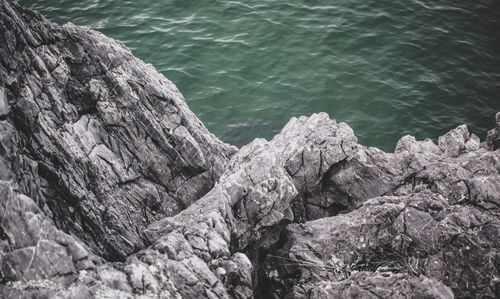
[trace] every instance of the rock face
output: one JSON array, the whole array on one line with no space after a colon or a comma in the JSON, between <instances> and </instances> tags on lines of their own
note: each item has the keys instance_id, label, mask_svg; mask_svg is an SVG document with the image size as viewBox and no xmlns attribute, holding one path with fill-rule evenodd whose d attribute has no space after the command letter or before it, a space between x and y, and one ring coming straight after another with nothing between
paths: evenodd
<instances>
[{"instance_id":1,"label":"rock face","mask_svg":"<svg viewBox=\"0 0 500 299\"><path fill-rule=\"evenodd\" d=\"M18 183L19 191L31 197L60 228L82 239L97 253L111 260L122 260L127 256L145 247L142 231L145 226L166 216L175 215L210 190L221 174L225 164L236 149L222 143L209 133L188 108L175 86L149 66L137 59L123 45L94 31L70 25L60 27L48 22L38 14L2 0L1 7L0 74L3 98L0 102L0 114L11 112L0 126L10 151L5 153L6 167L12 170L11 178Z\"/></svg>"},{"instance_id":2,"label":"rock face","mask_svg":"<svg viewBox=\"0 0 500 299\"><path fill-rule=\"evenodd\" d=\"M68 24L61 27L46 21L41 15L4 0L0 1L0 273L0 298L421 298L500 298L500 113L484 144L463 125L440 137L437 144L404 136L392 154L359 145L353 132L345 123L337 123L324 113L292 119L271 141L258 139L238 150L212 136L189 110L175 85L131 54L123 45L94 31Z\"/></svg>"},{"instance_id":3,"label":"rock face","mask_svg":"<svg viewBox=\"0 0 500 299\"><path fill-rule=\"evenodd\" d=\"M496 124L495 128L494 128L488 132L487 137L486 144L488 149L493 150L500 148L500 112L495 115Z\"/></svg>"}]
</instances>

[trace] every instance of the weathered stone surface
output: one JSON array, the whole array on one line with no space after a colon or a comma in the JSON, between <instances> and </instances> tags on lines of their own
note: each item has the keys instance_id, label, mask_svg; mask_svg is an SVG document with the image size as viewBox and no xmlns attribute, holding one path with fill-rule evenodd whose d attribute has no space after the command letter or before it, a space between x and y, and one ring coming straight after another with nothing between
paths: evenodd
<instances>
[{"instance_id":1,"label":"weathered stone surface","mask_svg":"<svg viewBox=\"0 0 500 299\"><path fill-rule=\"evenodd\" d=\"M181 95L174 85L148 65L136 58L121 44L97 32L69 24L60 27L47 21L37 13L23 9L10 2L2 1L0 5L0 79L0 117L6 113L9 105L12 111L8 116L9 123L13 125L13 138L17 151L11 154L12 171L21 191L34 199L61 228L81 238L94 250L111 260L122 260L128 255L145 247L141 230L148 224L164 217L174 215L205 194L220 176L226 162L236 149L222 143L210 134L187 107Z\"/></svg>"},{"instance_id":2,"label":"weathered stone surface","mask_svg":"<svg viewBox=\"0 0 500 299\"><path fill-rule=\"evenodd\" d=\"M346 211L336 216L324 218L302 224L289 224L282 238L283 245L275 250L275 255L269 255L260 273L261 280L277 292L277 296L290 296L289 292L293 287L301 289L335 282L335 290L329 293L333 299L345 283L360 271L404 273L415 276L423 275L442 282L452 289L456 297L472 297L493 298L498 297L500 290L500 216L500 153L477 148L468 152L455 146L438 148L430 141L418 142L410 137L403 137L398 144L395 154L378 154L385 159L379 175L368 176L373 170L375 160L359 159L366 150L360 147L358 152L334 167L336 176L344 178L338 188L325 196L333 202L340 200ZM451 145L463 144L469 134L465 127L459 127L440 139ZM449 148L461 149L451 154ZM365 178L359 183L359 177Z\"/></svg>"},{"instance_id":3,"label":"weathered stone surface","mask_svg":"<svg viewBox=\"0 0 500 299\"><path fill-rule=\"evenodd\" d=\"M6 97L4 93L4 90L1 86L0 88L0 118L5 118L8 114L10 109L9 104Z\"/></svg>"},{"instance_id":4,"label":"weathered stone surface","mask_svg":"<svg viewBox=\"0 0 500 299\"><path fill-rule=\"evenodd\" d=\"M344 280L336 282L328 281L305 285L301 287L295 286L289 297L294 299L305 298L316 298L320 299L341 298L358 298L362 299L383 298L449 298L454 298L453 294L450 289L443 284L433 279L430 279L423 276L416 277L403 274L381 273L365 272L360 272Z\"/></svg>"},{"instance_id":5,"label":"weathered stone surface","mask_svg":"<svg viewBox=\"0 0 500 299\"><path fill-rule=\"evenodd\" d=\"M190 111L174 85L130 53L123 45L94 31L69 24L61 27L46 21L42 16L5 0L0 0L0 199L0 298L447 298L500 298L500 152L499 148L500 114L496 115L496 125L483 143L463 125L440 137L437 143L403 136L393 154L359 145L352 129L323 113L293 119L271 141L257 139L238 151L213 137Z\"/></svg>"},{"instance_id":6,"label":"weathered stone surface","mask_svg":"<svg viewBox=\"0 0 500 299\"><path fill-rule=\"evenodd\" d=\"M466 144L468 141L470 136L466 126L465 125L461 125L442 136L438 140L438 144L442 151L446 154L452 157L455 157L465 150Z\"/></svg>"},{"instance_id":7,"label":"weathered stone surface","mask_svg":"<svg viewBox=\"0 0 500 299\"><path fill-rule=\"evenodd\" d=\"M314 283L321 281L343 281L357 275L359 271L404 273L416 276L424 275L441 281L451 288L457 296L495 297L498 291L498 273L500 258L499 246L500 234L498 213L484 213L482 209L466 205L462 206L450 205L445 197L427 190L405 196L387 196L370 199L360 208L346 215L320 219L303 224L288 225L286 243L282 251L284 256L271 258L270 263L279 266L269 271L280 271L274 283L299 285ZM293 281L282 280L281 277L294 277ZM288 261L286 266L280 266L282 261Z\"/></svg>"},{"instance_id":8,"label":"weathered stone surface","mask_svg":"<svg viewBox=\"0 0 500 299\"><path fill-rule=\"evenodd\" d=\"M268 230L294 218L290 208L290 201L306 192L308 184L314 186L318 184L331 166L345 159L354 149L356 141L351 129L343 124L337 124L325 114L317 114L307 118L303 117L291 120L279 135L269 142L259 139L244 147L233 157L219 183L204 197L188 208L172 218L166 218L150 226L147 231L153 244L154 252L146 251L146 255L157 255L156 251L163 255L162 260L191 258L195 256L197 261L196 265L206 270L210 269L209 275L216 277L224 286L223 290L229 290L216 295L223 297L247 298L253 296L252 265L259 257L258 250L263 250L275 241L269 234ZM180 290L182 296L188 297L194 295ZM315 163L302 162L309 159Z\"/></svg>"},{"instance_id":9,"label":"weathered stone surface","mask_svg":"<svg viewBox=\"0 0 500 299\"><path fill-rule=\"evenodd\" d=\"M92 269L86 269L84 279L81 272L72 271L77 280L67 290L76 290L83 284L94 297L104 290L114 296L123 296L123 292L159 297L179 296L185 298L248 298L253 296L253 261L260 258L257 249L266 248L274 241L267 238L267 230L293 218L289 202L306 192L308 185L316 186L332 166L346 159L356 148L356 139L351 129L344 124L336 124L325 113L291 120L281 133L269 142L259 139L244 147L233 157L219 183L201 199L175 216L163 219L149 226L146 233L152 246L129 257L124 263L104 264ZM55 288L54 294L65 297L69 295ZM7 290L11 291L12 286L7 285ZM315 163L302 162L302 159L310 161Z\"/></svg>"},{"instance_id":10,"label":"weathered stone surface","mask_svg":"<svg viewBox=\"0 0 500 299\"><path fill-rule=\"evenodd\" d=\"M0 272L3 281L36 281L56 277L59 283L66 283L71 282L71 275L80 270L94 269L101 260L89 252L88 248L73 237L62 232L56 228L51 220L44 214L33 200L25 195L15 192L8 182L0 181L0 195L2 199L0 207L1 230L0 243L1 252L0 261Z\"/></svg>"},{"instance_id":11,"label":"weathered stone surface","mask_svg":"<svg viewBox=\"0 0 500 299\"><path fill-rule=\"evenodd\" d=\"M495 117L496 123L495 128L494 128L488 132L486 142L486 146L491 150L495 150L499 148L500 148L500 112L498 112Z\"/></svg>"}]
</instances>

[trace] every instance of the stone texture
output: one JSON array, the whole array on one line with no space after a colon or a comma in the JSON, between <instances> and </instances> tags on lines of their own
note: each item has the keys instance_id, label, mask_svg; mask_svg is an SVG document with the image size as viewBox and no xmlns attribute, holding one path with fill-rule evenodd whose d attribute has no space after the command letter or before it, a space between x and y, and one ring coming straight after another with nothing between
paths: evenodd
<instances>
[{"instance_id":1,"label":"stone texture","mask_svg":"<svg viewBox=\"0 0 500 299\"><path fill-rule=\"evenodd\" d=\"M494 128L488 132L486 142L486 146L491 150L495 150L499 148L500 148L500 112L498 112L495 117L496 123L495 128Z\"/></svg>"},{"instance_id":2,"label":"stone texture","mask_svg":"<svg viewBox=\"0 0 500 299\"><path fill-rule=\"evenodd\" d=\"M313 286L335 283L335 289L326 297L335 298L345 282L360 272L376 273L380 272L401 273L418 277L423 276L446 284L458 298L497 298L500 293L500 216L500 152L476 148L470 151L464 151L467 140L472 140L465 126L461 126L440 138L442 146L438 147L429 140L419 142L412 137L404 136L399 142L393 155L361 147L345 161L334 166L329 180L335 188L326 190L330 203L339 203L345 210L325 218L314 217L304 224L289 224L281 237L281 243L261 266L259 276L266 289L277 290L274 296L292 296L289 290L309 290ZM309 295L300 295L313 299L321 294L315 291ZM374 168L378 161L383 161L380 168ZM373 155L377 159L365 159ZM443 298L436 294L431 298ZM392 296L381 295L386 299Z\"/></svg>"},{"instance_id":3,"label":"stone texture","mask_svg":"<svg viewBox=\"0 0 500 299\"><path fill-rule=\"evenodd\" d=\"M276 270L278 275L268 275L277 290L288 290L290 286L306 288L308 285L326 281L344 282L364 271L372 273L401 273L418 277L425 276L444 283L451 288L457 297L469 297L492 298L498 295L498 272L500 259L499 244L500 236L498 211L489 213L470 205L450 205L445 197L427 190L403 196L386 196L374 198L367 201L358 209L345 215L320 219L303 224L289 225L286 232L286 244L279 251L281 255L268 258L268 274ZM293 277L293 279L281 279L284 277ZM387 298L392 296L381 296Z\"/></svg>"},{"instance_id":4,"label":"stone texture","mask_svg":"<svg viewBox=\"0 0 500 299\"><path fill-rule=\"evenodd\" d=\"M361 272L344 280L337 282L321 282L294 288L290 297L295 299L304 298L316 298L320 299L337 298L358 298L362 299L381 298L448 298L454 298L453 294L450 289L438 281L421 276L419 277L414 277L404 274Z\"/></svg>"},{"instance_id":5,"label":"stone texture","mask_svg":"<svg viewBox=\"0 0 500 299\"><path fill-rule=\"evenodd\" d=\"M5 115L7 98L12 111L7 118L13 127L14 151L11 155L13 178L18 184L21 192L31 197L55 222L58 227L79 237L98 253L111 260L122 260L128 255L145 247L141 231L145 226L165 216L175 215L210 190L222 172L225 164L236 149L222 143L211 135L187 107L181 95L174 85L148 65L136 58L121 44L97 32L69 24L60 27L47 21L38 13L23 9L12 3L3 0L0 5L0 25L2 29L0 41L0 76L1 80L0 115Z\"/></svg>"},{"instance_id":6,"label":"stone texture","mask_svg":"<svg viewBox=\"0 0 500 299\"><path fill-rule=\"evenodd\" d=\"M484 144L463 125L440 137L437 143L404 135L392 154L358 144L352 128L329 118L325 112L292 119L270 142L259 138L239 150L213 137L189 110L176 86L134 56L123 45L94 31L69 24L60 27L45 20L40 14L21 8L16 3L0 0L0 199L0 298L417 298L500 298L500 134L500 113Z\"/></svg>"},{"instance_id":7,"label":"stone texture","mask_svg":"<svg viewBox=\"0 0 500 299\"><path fill-rule=\"evenodd\" d=\"M455 157L465 150L466 144L469 139L469 133L465 125L461 125L442 136L438 140L438 144L442 151L446 154L452 157Z\"/></svg>"},{"instance_id":8,"label":"stone texture","mask_svg":"<svg viewBox=\"0 0 500 299\"><path fill-rule=\"evenodd\" d=\"M9 104L5 95L4 89L1 86L0 89L0 118L5 118L8 114L10 109Z\"/></svg>"}]
</instances>

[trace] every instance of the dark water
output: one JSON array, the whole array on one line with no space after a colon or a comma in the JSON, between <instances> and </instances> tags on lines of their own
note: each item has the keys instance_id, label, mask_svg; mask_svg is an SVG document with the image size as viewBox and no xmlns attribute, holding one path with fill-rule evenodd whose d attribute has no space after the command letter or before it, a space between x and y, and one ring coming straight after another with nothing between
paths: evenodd
<instances>
[{"instance_id":1,"label":"dark water","mask_svg":"<svg viewBox=\"0 0 500 299\"><path fill-rule=\"evenodd\" d=\"M212 132L225 141L240 146L257 137L270 138L279 131L290 117L324 111L339 121L345 121L353 128L362 143L392 151L397 140L404 134L434 138L463 122L483 139L487 130L493 126L494 113L500 109L500 0L415 0L409 1L363 0L298 1L260 0L235 1L151 0L132 1L62 0L23 0L22 4L39 10L52 20L60 24L70 21L76 24L89 26L123 42L133 50L134 54L155 67L178 86L191 108Z\"/></svg>"}]
</instances>

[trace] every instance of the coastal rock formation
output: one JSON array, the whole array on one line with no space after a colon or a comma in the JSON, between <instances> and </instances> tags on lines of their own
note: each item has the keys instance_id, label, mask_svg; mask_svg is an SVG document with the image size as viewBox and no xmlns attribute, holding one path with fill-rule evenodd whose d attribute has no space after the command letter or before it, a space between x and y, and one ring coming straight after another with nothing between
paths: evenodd
<instances>
[{"instance_id":1,"label":"coastal rock formation","mask_svg":"<svg viewBox=\"0 0 500 299\"><path fill-rule=\"evenodd\" d=\"M122 260L127 256L145 247L141 230L149 224L166 216L175 215L210 190L221 174L226 163L236 149L221 142L212 136L188 108L176 87L148 65L135 58L123 45L97 32L70 24L60 27L47 21L39 14L2 0L1 7L0 74L3 98L0 105L3 116L2 128L9 150L4 156L6 168L13 170L10 179L16 180L20 192L32 198L59 228L80 238L97 253L110 260Z\"/></svg>"},{"instance_id":2,"label":"coastal rock formation","mask_svg":"<svg viewBox=\"0 0 500 299\"><path fill-rule=\"evenodd\" d=\"M476 142L465 126L460 126L439 138L439 146L430 141L416 141L413 137L405 136L398 143L394 154L385 153L373 148L358 146L356 151L343 161L333 166L329 176L325 177L322 185L309 195L307 201L299 199L302 204L310 203L312 197L322 207L324 216L319 219L315 215L305 223L289 224L282 234L279 245L273 248L273 253L266 256L258 276L267 289L277 290L276 297L303 298L315 298L320 295L318 286L332 288L327 297L334 298L339 294L353 291L352 284L357 284L356 293L363 298L373 296L363 291L375 281L380 281L380 274L391 278L396 272L415 277L429 277L437 281L427 281L435 286L438 281L451 288L457 298L494 298L499 296L500 242L500 154L498 150L492 151L475 146L475 151L467 147L468 142ZM383 292L377 294L384 298L400 297L400 285L395 289L382 288ZM450 298L449 292L441 291L429 297ZM338 209L331 215L327 215L332 205ZM413 287L408 287L407 292L413 293Z\"/></svg>"},{"instance_id":3,"label":"coastal rock formation","mask_svg":"<svg viewBox=\"0 0 500 299\"><path fill-rule=\"evenodd\" d=\"M350 127L332 120L326 113L292 119L270 142L259 138L238 150L211 135L186 105L177 88L151 67L133 56L125 46L94 31L69 24L60 26L50 23L39 14L4 0L0 0L0 241L0 298L448 298L500 298L500 113L484 144L462 124L434 142L403 136L393 154L360 145Z\"/></svg>"},{"instance_id":4,"label":"coastal rock formation","mask_svg":"<svg viewBox=\"0 0 500 299\"><path fill-rule=\"evenodd\" d=\"M495 115L496 124L495 128L494 128L488 132L487 137L486 144L488 149L493 150L500 148L500 112Z\"/></svg>"}]
</instances>

